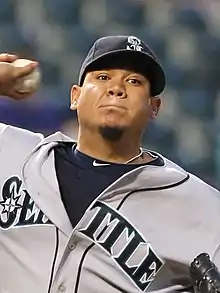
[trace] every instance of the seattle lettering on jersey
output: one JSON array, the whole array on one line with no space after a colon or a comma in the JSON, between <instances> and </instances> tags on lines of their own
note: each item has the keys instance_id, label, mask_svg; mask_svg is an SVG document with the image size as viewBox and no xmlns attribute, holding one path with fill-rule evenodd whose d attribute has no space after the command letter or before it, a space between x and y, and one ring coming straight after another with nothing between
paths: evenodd
<instances>
[{"instance_id":1,"label":"seattle lettering on jersey","mask_svg":"<svg viewBox=\"0 0 220 293\"><path fill-rule=\"evenodd\" d=\"M13 176L6 180L4 184L2 189L2 193L0 199L0 228L5 229L5 230L14 227L33 225L52 224L48 219L43 213L36 205L26 190L22 188L22 181L17 176Z\"/></svg>"},{"instance_id":2,"label":"seattle lettering on jersey","mask_svg":"<svg viewBox=\"0 0 220 293\"><path fill-rule=\"evenodd\" d=\"M154 251L150 245L130 223L120 214L104 203L98 201L91 207L90 211L93 211L93 215L87 224L82 228L79 231L91 239L95 243L101 246L113 259L119 266L131 279L142 292L146 290L154 279L157 273L163 265L163 262Z\"/></svg>"}]
</instances>

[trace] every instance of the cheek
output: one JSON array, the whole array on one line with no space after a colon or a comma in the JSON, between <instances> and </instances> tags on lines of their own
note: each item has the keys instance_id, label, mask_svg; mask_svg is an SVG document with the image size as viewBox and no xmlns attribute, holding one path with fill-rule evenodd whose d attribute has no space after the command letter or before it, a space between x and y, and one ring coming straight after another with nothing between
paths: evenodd
<instances>
[{"instance_id":1,"label":"cheek","mask_svg":"<svg viewBox=\"0 0 220 293\"><path fill-rule=\"evenodd\" d=\"M150 117L151 113L150 106L148 102L149 101L144 100L140 104L140 100L133 103L133 104L131 108L131 112L133 117L133 120L137 122L136 123L141 125L146 124Z\"/></svg>"},{"instance_id":2,"label":"cheek","mask_svg":"<svg viewBox=\"0 0 220 293\"><path fill-rule=\"evenodd\" d=\"M102 96L102 91L95 86L94 84L90 83L82 87L81 95L80 96L78 101L77 110L78 115L81 119L86 120L93 118L91 119L96 120L97 116L97 108L99 104L99 102Z\"/></svg>"},{"instance_id":3,"label":"cheek","mask_svg":"<svg viewBox=\"0 0 220 293\"><path fill-rule=\"evenodd\" d=\"M86 83L82 88L82 92L80 93L84 96L93 95L101 95L99 94L105 91L105 87L103 83L103 85L98 84L95 82L90 82Z\"/></svg>"},{"instance_id":4,"label":"cheek","mask_svg":"<svg viewBox=\"0 0 220 293\"><path fill-rule=\"evenodd\" d=\"M78 102L78 109L81 110L81 108L90 108L92 104L95 100L95 98L97 95L96 93L97 91L95 86L91 84L86 84L86 85L82 87L81 93Z\"/></svg>"},{"instance_id":5,"label":"cheek","mask_svg":"<svg viewBox=\"0 0 220 293\"><path fill-rule=\"evenodd\" d=\"M142 115L146 116L148 115L150 111L150 107L149 102L146 98L147 97L142 97L135 99L131 104L131 109L134 113L135 115L139 115L143 116Z\"/></svg>"}]
</instances>

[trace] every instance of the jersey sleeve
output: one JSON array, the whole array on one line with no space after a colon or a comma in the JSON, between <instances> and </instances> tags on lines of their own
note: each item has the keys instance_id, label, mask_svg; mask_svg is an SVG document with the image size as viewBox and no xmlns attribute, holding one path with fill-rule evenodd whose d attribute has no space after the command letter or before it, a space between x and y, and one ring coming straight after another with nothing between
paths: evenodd
<instances>
[{"instance_id":1,"label":"jersey sleeve","mask_svg":"<svg viewBox=\"0 0 220 293\"><path fill-rule=\"evenodd\" d=\"M16 127L0 123L0 162L12 162L18 160L18 161L22 160L29 155L29 154L41 141L44 137L42 134L31 132L31 131Z\"/></svg>"}]
</instances>

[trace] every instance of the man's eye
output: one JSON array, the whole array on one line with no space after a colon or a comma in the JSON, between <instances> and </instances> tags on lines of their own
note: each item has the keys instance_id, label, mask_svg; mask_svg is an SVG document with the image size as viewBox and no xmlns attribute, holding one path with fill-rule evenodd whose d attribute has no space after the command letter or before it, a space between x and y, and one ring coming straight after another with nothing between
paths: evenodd
<instances>
[{"instance_id":1,"label":"man's eye","mask_svg":"<svg viewBox=\"0 0 220 293\"><path fill-rule=\"evenodd\" d=\"M130 83L136 85L140 85L141 83L141 81L135 78L131 78L127 81Z\"/></svg>"},{"instance_id":2,"label":"man's eye","mask_svg":"<svg viewBox=\"0 0 220 293\"><path fill-rule=\"evenodd\" d=\"M105 74L102 74L98 76L97 79L102 80L108 80L109 78L109 76Z\"/></svg>"}]
</instances>

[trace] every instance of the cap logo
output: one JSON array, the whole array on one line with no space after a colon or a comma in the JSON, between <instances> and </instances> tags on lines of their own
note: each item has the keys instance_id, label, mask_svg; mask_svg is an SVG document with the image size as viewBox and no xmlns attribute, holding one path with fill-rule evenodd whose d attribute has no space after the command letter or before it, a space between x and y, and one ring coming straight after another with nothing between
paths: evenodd
<instances>
[{"instance_id":1,"label":"cap logo","mask_svg":"<svg viewBox=\"0 0 220 293\"><path fill-rule=\"evenodd\" d=\"M129 38L128 36L127 45L127 50L143 51L143 46L141 44L141 40L136 37L132 36L130 36Z\"/></svg>"}]
</instances>

